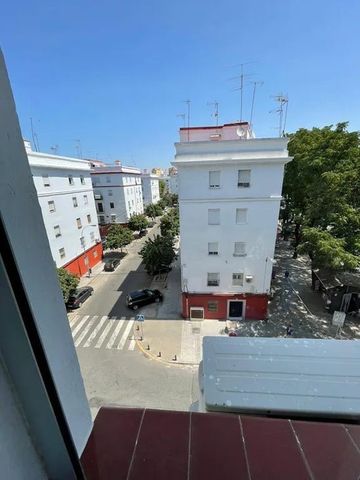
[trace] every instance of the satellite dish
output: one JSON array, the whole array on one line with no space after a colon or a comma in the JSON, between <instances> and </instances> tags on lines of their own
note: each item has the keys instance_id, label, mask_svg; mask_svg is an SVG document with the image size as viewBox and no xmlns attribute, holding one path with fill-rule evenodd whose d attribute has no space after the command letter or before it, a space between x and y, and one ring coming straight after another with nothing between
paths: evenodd
<instances>
[{"instance_id":1,"label":"satellite dish","mask_svg":"<svg viewBox=\"0 0 360 480\"><path fill-rule=\"evenodd\" d=\"M245 130L239 127L238 127L236 131L236 133L238 137L242 138L244 137L246 133Z\"/></svg>"}]
</instances>

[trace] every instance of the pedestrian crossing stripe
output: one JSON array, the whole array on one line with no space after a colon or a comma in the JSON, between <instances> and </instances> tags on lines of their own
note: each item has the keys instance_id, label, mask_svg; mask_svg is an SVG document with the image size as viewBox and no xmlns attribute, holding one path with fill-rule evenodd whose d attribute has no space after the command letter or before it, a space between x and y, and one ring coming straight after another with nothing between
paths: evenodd
<instances>
[{"instance_id":1,"label":"pedestrian crossing stripe","mask_svg":"<svg viewBox=\"0 0 360 480\"><path fill-rule=\"evenodd\" d=\"M104 316L76 315L69 320L69 323L75 347L80 348L94 348L99 349L101 348L131 351L135 349L136 342L133 336L132 330L134 323L134 318L130 319Z\"/></svg>"}]
</instances>

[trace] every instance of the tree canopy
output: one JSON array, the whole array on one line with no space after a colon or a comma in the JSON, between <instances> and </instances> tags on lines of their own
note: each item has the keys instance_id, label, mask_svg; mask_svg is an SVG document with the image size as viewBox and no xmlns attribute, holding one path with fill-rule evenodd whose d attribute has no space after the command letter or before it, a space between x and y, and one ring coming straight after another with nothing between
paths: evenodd
<instances>
[{"instance_id":1,"label":"tree canopy","mask_svg":"<svg viewBox=\"0 0 360 480\"><path fill-rule=\"evenodd\" d=\"M158 216L162 215L163 211L163 207L158 203L156 204L151 204L153 203L149 204L145 207L145 215L153 219Z\"/></svg>"},{"instance_id":2,"label":"tree canopy","mask_svg":"<svg viewBox=\"0 0 360 480\"><path fill-rule=\"evenodd\" d=\"M135 214L130 217L130 218L128 222L128 226L131 230L135 231L139 231L143 230L147 227L149 223L148 220L144 214Z\"/></svg>"},{"instance_id":3,"label":"tree canopy","mask_svg":"<svg viewBox=\"0 0 360 480\"><path fill-rule=\"evenodd\" d=\"M57 274L61 290L63 295L64 300L65 304L68 300L70 295L77 287L79 283L79 278L76 276L70 273L64 268L57 268Z\"/></svg>"},{"instance_id":4,"label":"tree canopy","mask_svg":"<svg viewBox=\"0 0 360 480\"><path fill-rule=\"evenodd\" d=\"M143 259L145 266L146 271L151 274L159 270L164 266L169 266L172 262L175 256L175 252L173 246L173 239L168 236L165 237L158 235L153 239L147 239L143 248L139 253Z\"/></svg>"},{"instance_id":5,"label":"tree canopy","mask_svg":"<svg viewBox=\"0 0 360 480\"><path fill-rule=\"evenodd\" d=\"M162 179L160 179L159 182L159 190L160 198L161 198L167 193L166 182Z\"/></svg>"},{"instance_id":6,"label":"tree canopy","mask_svg":"<svg viewBox=\"0 0 360 480\"><path fill-rule=\"evenodd\" d=\"M178 196L179 195L166 192L168 193L164 194L160 201L158 203L161 207L165 208L166 207L173 207L177 205L178 203Z\"/></svg>"},{"instance_id":7,"label":"tree canopy","mask_svg":"<svg viewBox=\"0 0 360 480\"><path fill-rule=\"evenodd\" d=\"M120 225L112 225L109 229L108 234L106 237L106 245L105 243L107 249L115 249L119 248L121 249L130 243L133 239L133 233L127 228Z\"/></svg>"},{"instance_id":8,"label":"tree canopy","mask_svg":"<svg viewBox=\"0 0 360 480\"><path fill-rule=\"evenodd\" d=\"M309 254L314 266L333 268L351 269L359 267L360 241L360 144L358 132L348 132L346 123L340 123L335 126L327 126L323 128L301 129L294 134L290 135L289 154L295 158L285 166L283 190L284 201L281 210L284 234L293 230L294 236L295 257L298 249Z\"/></svg>"},{"instance_id":9,"label":"tree canopy","mask_svg":"<svg viewBox=\"0 0 360 480\"><path fill-rule=\"evenodd\" d=\"M179 219L179 213L177 209L174 208L171 210L161 218L160 225L161 236L166 236L168 235L172 237L178 236L179 232L179 228L180 224Z\"/></svg>"}]
</instances>

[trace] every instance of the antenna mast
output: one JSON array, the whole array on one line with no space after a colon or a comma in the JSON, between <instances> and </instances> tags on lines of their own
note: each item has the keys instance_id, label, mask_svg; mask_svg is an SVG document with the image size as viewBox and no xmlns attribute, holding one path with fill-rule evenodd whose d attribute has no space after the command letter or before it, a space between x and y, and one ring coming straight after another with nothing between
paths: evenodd
<instances>
[{"instance_id":1,"label":"antenna mast","mask_svg":"<svg viewBox=\"0 0 360 480\"><path fill-rule=\"evenodd\" d=\"M262 81L255 81L253 82L252 82L254 86L253 89L252 101L250 119L250 125L252 129L253 117L254 110L255 98L257 86L262 86L264 82Z\"/></svg>"},{"instance_id":2,"label":"antenna mast","mask_svg":"<svg viewBox=\"0 0 360 480\"><path fill-rule=\"evenodd\" d=\"M187 104L187 126L188 130L187 134L188 138L188 142L189 142L189 138L190 134L189 130L190 126L190 116L191 100L190 101L189 99L184 102L185 103Z\"/></svg>"},{"instance_id":3,"label":"antenna mast","mask_svg":"<svg viewBox=\"0 0 360 480\"><path fill-rule=\"evenodd\" d=\"M214 113L212 115L214 118L215 116L216 126L218 126L219 112L219 102L216 101L216 100L213 102L208 102L207 105L210 106L214 106Z\"/></svg>"},{"instance_id":4,"label":"antenna mast","mask_svg":"<svg viewBox=\"0 0 360 480\"><path fill-rule=\"evenodd\" d=\"M39 146L38 137L35 131L34 132L33 123L32 117L30 117L31 131L33 143L36 152L37 151L38 153L39 149Z\"/></svg>"},{"instance_id":5,"label":"antenna mast","mask_svg":"<svg viewBox=\"0 0 360 480\"><path fill-rule=\"evenodd\" d=\"M287 117L288 103L288 96L281 93L279 95L272 97L276 100L275 101L279 103L279 107L276 109L269 112L271 113L275 112L279 114L279 137L280 137L284 136ZM284 105L285 107L285 118L284 115ZM283 120L284 118L284 122L283 124Z\"/></svg>"}]
</instances>

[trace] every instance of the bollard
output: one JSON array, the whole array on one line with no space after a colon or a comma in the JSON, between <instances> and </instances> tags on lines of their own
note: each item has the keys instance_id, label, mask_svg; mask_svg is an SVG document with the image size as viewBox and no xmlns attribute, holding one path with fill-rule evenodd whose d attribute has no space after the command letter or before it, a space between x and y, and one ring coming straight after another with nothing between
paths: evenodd
<instances>
[{"instance_id":1,"label":"bollard","mask_svg":"<svg viewBox=\"0 0 360 480\"><path fill-rule=\"evenodd\" d=\"M139 338L139 341L142 341L143 339L143 337L141 335Z\"/></svg>"},{"instance_id":2,"label":"bollard","mask_svg":"<svg viewBox=\"0 0 360 480\"><path fill-rule=\"evenodd\" d=\"M146 348L146 350L150 350L150 345L148 344Z\"/></svg>"},{"instance_id":3,"label":"bollard","mask_svg":"<svg viewBox=\"0 0 360 480\"><path fill-rule=\"evenodd\" d=\"M157 357L161 357L161 351L159 351Z\"/></svg>"},{"instance_id":4,"label":"bollard","mask_svg":"<svg viewBox=\"0 0 360 480\"><path fill-rule=\"evenodd\" d=\"M139 331L139 325L136 326L136 331Z\"/></svg>"}]
</instances>

